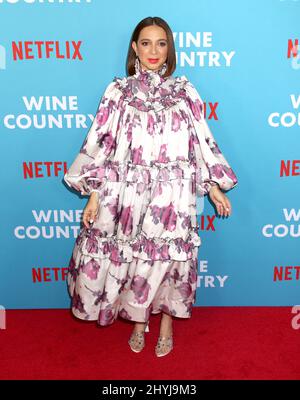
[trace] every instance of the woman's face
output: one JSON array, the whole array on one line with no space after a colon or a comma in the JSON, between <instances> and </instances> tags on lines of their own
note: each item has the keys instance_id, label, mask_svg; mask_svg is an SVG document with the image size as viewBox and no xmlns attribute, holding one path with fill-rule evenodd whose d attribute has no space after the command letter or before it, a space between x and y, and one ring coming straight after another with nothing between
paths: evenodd
<instances>
[{"instance_id":1,"label":"woman's face","mask_svg":"<svg viewBox=\"0 0 300 400\"><path fill-rule=\"evenodd\" d=\"M134 50L140 61L142 69L152 70L155 71L159 70L163 63L166 62L168 50L168 46L167 37L166 33L164 29L156 25L152 25L144 28L141 31L137 43L134 41L132 42L132 46Z\"/></svg>"}]
</instances>

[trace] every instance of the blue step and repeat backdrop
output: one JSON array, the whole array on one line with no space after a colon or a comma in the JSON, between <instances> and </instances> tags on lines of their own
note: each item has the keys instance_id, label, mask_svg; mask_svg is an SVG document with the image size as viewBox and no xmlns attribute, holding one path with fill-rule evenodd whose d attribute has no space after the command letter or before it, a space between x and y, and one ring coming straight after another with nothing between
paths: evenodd
<instances>
[{"instance_id":1,"label":"blue step and repeat backdrop","mask_svg":"<svg viewBox=\"0 0 300 400\"><path fill-rule=\"evenodd\" d=\"M168 22L174 34L177 60L175 75L185 75L195 85L207 107L207 121L216 140L239 179L239 184L227 194L234 209L230 218L218 218L211 202L205 197L203 212L198 217L201 224L196 306L286 306L299 304L300 257L299 253L300 185L300 44L300 1L286 0L186 0L142 2L138 0L105 2L100 0L76 1L0 0L1 176L1 251L0 304L7 309L48 308L69 308L70 302L65 280L72 249L79 231L81 213L88 199L69 189L63 181L63 175L77 154L90 126L105 88L116 76L126 76L125 63L131 33L138 22L148 16L160 16Z\"/></svg>"}]
</instances>

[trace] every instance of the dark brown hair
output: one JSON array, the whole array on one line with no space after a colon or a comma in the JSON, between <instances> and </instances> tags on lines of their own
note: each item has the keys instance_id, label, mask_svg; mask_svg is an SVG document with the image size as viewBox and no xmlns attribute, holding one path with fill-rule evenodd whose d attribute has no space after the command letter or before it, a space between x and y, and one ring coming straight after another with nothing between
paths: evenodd
<instances>
[{"instance_id":1,"label":"dark brown hair","mask_svg":"<svg viewBox=\"0 0 300 400\"><path fill-rule=\"evenodd\" d=\"M145 27L156 25L164 29L167 35L168 49L167 57L166 61L167 67L166 71L163 76L164 77L170 76L174 72L176 68L176 58L174 41L172 32L169 26L166 21L159 17L147 17L139 22L135 28L132 34L130 41L127 57L127 71L128 75L135 75L135 66L136 54L132 46L132 42L134 41L137 43L141 30Z\"/></svg>"}]
</instances>

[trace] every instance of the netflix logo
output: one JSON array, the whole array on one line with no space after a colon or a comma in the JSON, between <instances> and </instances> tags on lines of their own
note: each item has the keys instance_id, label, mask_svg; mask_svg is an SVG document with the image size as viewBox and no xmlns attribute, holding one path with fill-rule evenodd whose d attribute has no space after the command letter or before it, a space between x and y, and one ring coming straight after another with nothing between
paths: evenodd
<instances>
[{"instance_id":1,"label":"netflix logo","mask_svg":"<svg viewBox=\"0 0 300 400\"><path fill-rule=\"evenodd\" d=\"M40 282L50 282L65 281L68 271L68 267L61 268L57 267L42 267L40 268L32 268L32 281L33 283Z\"/></svg>"},{"instance_id":2,"label":"netflix logo","mask_svg":"<svg viewBox=\"0 0 300 400\"><path fill-rule=\"evenodd\" d=\"M300 278L300 266L275 266L274 269L273 281L280 281L297 280L297 282Z\"/></svg>"},{"instance_id":3,"label":"netflix logo","mask_svg":"<svg viewBox=\"0 0 300 400\"><path fill-rule=\"evenodd\" d=\"M67 163L59 161L37 161L35 162L23 162L23 178L26 179L41 178L58 177L61 171L63 176L67 171Z\"/></svg>"},{"instance_id":4,"label":"netflix logo","mask_svg":"<svg viewBox=\"0 0 300 400\"><path fill-rule=\"evenodd\" d=\"M294 40L290 39L288 39L287 50L287 58L290 59L291 59L291 65L293 69L300 69L300 57L299 44L299 40L298 38Z\"/></svg>"},{"instance_id":5,"label":"netflix logo","mask_svg":"<svg viewBox=\"0 0 300 400\"><path fill-rule=\"evenodd\" d=\"M18 42L12 42L12 53L14 61L20 60L39 59L50 59L48 58L63 59L78 60L82 61L83 59L82 55L80 51L81 41L76 42L74 41L69 42L69 41L64 42L56 41L20 41Z\"/></svg>"},{"instance_id":6,"label":"netflix logo","mask_svg":"<svg viewBox=\"0 0 300 400\"><path fill-rule=\"evenodd\" d=\"M287 58L296 57L297 57L298 53L299 40L298 38L293 41L292 39L288 39L287 52Z\"/></svg>"},{"instance_id":7,"label":"netflix logo","mask_svg":"<svg viewBox=\"0 0 300 400\"><path fill-rule=\"evenodd\" d=\"M287 161L281 160L280 167L280 177L299 176L300 174L300 160L285 160Z\"/></svg>"},{"instance_id":8,"label":"netflix logo","mask_svg":"<svg viewBox=\"0 0 300 400\"><path fill-rule=\"evenodd\" d=\"M199 229L202 231L214 231L216 230L214 225L214 221L216 217L216 215L211 216L207 215L207 216L202 215L200 218Z\"/></svg>"},{"instance_id":9,"label":"netflix logo","mask_svg":"<svg viewBox=\"0 0 300 400\"><path fill-rule=\"evenodd\" d=\"M214 103L210 102L208 104L205 102L203 102L203 112L204 118L210 120L212 119L217 120L219 119L216 112L216 109L219 103L217 102Z\"/></svg>"}]
</instances>

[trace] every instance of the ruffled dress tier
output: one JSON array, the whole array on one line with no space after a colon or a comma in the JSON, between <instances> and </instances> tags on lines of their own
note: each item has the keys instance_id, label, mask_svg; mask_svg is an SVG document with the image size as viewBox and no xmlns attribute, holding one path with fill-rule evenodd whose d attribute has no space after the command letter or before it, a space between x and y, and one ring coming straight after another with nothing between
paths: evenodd
<instances>
[{"instance_id":1,"label":"ruffled dress tier","mask_svg":"<svg viewBox=\"0 0 300 400\"><path fill-rule=\"evenodd\" d=\"M116 77L107 87L100 101L95 117L77 156L64 177L65 183L83 195L98 194L99 212L90 229L82 227L76 239L70 260L67 278L68 290L72 300L71 308L74 315L82 320L94 320L103 326L112 324L118 316L131 321L146 322L151 314L164 312L175 317L189 318L196 298L198 249L201 243L196 215L196 196L206 196L212 185L217 185L226 192L237 184L236 176L221 152L203 116L203 102L194 86L184 77L164 77L166 63L157 71L143 70L137 58L135 65L135 74L124 78Z\"/></svg>"}]
</instances>

